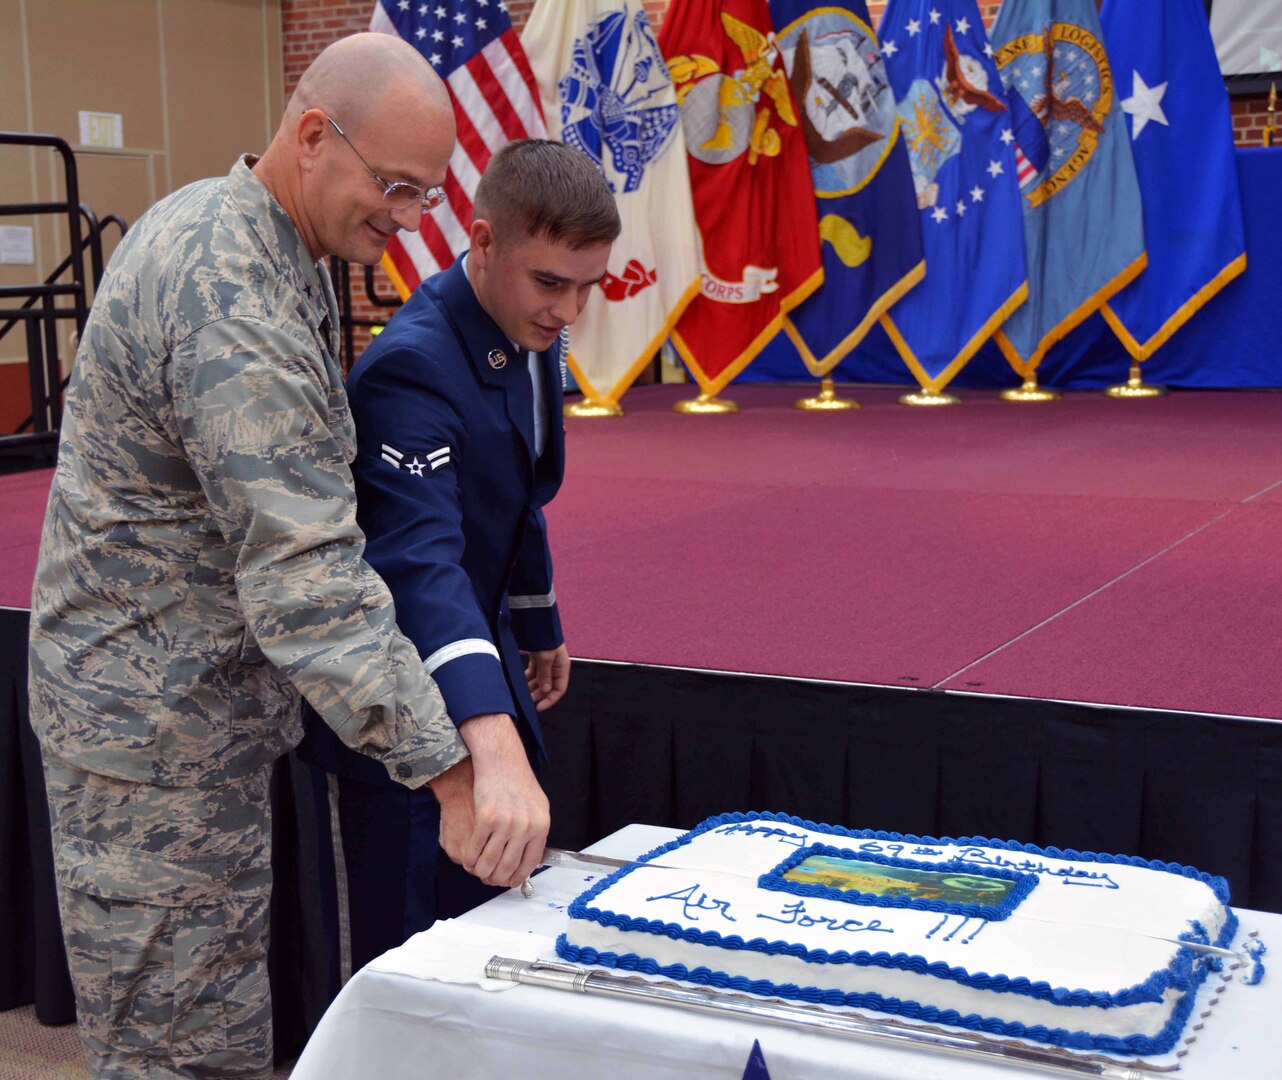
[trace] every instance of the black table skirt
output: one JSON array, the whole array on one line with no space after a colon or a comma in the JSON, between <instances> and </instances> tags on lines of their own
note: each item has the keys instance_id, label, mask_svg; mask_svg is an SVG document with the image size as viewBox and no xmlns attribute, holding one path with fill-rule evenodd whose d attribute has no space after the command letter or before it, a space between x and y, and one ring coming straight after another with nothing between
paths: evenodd
<instances>
[{"instance_id":1,"label":"black table skirt","mask_svg":"<svg viewBox=\"0 0 1282 1080\"><path fill-rule=\"evenodd\" d=\"M936 836L983 836L1176 861L1227 877L1237 905L1282 912L1282 724L1239 719L577 661L568 697L544 718L551 760L544 774L553 808L552 843L577 848L632 822L688 828L707 816L730 810L781 810L818 821ZM27 612L0 609L0 1010L33 1001L44 1023L70 1023L75 1014L59 932L43 784L25 701ZM286 757L273 774L274 870L271 964L278 1060L296 1055L333 992L313 943L319 922L313 801L307 771Z\"/></svg>"}]
</instances>

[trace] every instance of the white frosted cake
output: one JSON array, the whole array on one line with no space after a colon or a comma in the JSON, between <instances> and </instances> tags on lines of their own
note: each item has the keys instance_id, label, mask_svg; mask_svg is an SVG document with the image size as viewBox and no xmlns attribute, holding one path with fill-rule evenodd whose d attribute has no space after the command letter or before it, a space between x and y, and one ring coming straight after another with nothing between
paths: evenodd
<instances>
[{"instance_id":1,"label":"white frosted cake","mask_svg":"<svg viewBox=\"0 0 1282 1080\"><path fill-rule=\"evenodd\" d=\"M868 1010L1070 1047L1141 1055L1162 1053L1178 1042L1198 987L1220 960L1183 942L1227 947L1237 930L1225 880L1176 864L974 838L955 840L841 829L778 814L732 813L716 817L596 884L571 904L569 924L556 949L565 960L651 974L737 991Z\"/></svg>"}]
</instances>

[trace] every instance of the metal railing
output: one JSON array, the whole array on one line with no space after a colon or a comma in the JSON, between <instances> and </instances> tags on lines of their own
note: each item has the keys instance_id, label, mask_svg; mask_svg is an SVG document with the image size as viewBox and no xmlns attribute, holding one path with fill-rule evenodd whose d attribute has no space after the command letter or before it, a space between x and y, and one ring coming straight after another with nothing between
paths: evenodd
<instances>
[{"instance_id":1,"label":"metal railing","mask_svg":"<svg viewBox=\"0 0 1282 1080\"><path fill-rule=\"evenodd\" d=\"M74 153L65 139L49 134L0 131L0 146L52 149L62 159L64 199L50 201L0 204L0 218L52 216L64 219L69 243L69 253L43 281L0 286L0 340L20 324L25 334L31 412L12 435L0 435L0 472L13 463L32 465L52 464L62 415L62 396L68 381L61 376L59 326L69 322L74 325L74 340L78 341L88 317L91 293L96 288L104 270L102 233L109 224L119 227L122 237L128 224L115 214L99 220L92 210L80 202L78 175Z\"/></svg>"}]
</instances>

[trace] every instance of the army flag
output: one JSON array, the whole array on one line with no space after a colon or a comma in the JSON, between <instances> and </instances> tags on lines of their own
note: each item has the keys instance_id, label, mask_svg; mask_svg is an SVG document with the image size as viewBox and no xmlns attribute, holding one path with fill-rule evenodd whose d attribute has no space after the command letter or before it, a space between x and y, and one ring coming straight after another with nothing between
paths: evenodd
<instances>
[{"instance_id":1,"label":"army flag","mask_svg":"<svg viewBox=\"0 0 1282 1080\"><path fill-rule=\"evenodd\" d=\"M1164 0L1137 20L1133 5L1107 0L1100 14L1123 112L1129 117L1129 135L1142 197L1148 264L1146 271L1109 301L1102 314L1135 361L1144 361L1226 284L1246 269L1245 240L1229 102L1202 0Z\"/></svg>"},{"instance_id":2,"label":"army flag","mask_svg":"<svg viewBox=\"0 0 1282 1080\"><path fill-rule=\"evenodd\" d=\"M1146 266L1139 188L1126 127L1094 0L1005 0L990 33L994 57L1011 101L1023 211L1029 296L994 335L1009 363L1022 377L1031 377L1049 348L1131 282ZM995 180L1007 166L996 160L991 171Z\"/></svg>"},{"instance_id":3,"label":"army flag","mask_svg":"<svg viewBox=\"0 0 1282 1080\"><path fill-rule=\"evenodd\" d=\"M926 272L911 173L886 67L863 0L829 3L812 0L770 0L770 8L805 142L816 201L825 285L789 315L784 327L812 375L824 376L860 342L881 315L918 283Z\"/></svg>"},{"instance_id":4,"label":"army flag","mask_svg":"<svg viewBox=\"0 0 1282 1080\"><path fill-rule=\"evenodd\" d=\"M615 195L624 228L613 249L606 276L570 330L568 363L580 388L589 400L614 404L656 353L700 287L698 244L684 138L671 79L640 0L538 0L522 33L522 44L536 78L549 134L587 153L608 181Z\"/></svg>"},{"instance_id":5,"label":"army flag","mask_svg":"<svg viewBox=\"0 0 1282 1080\"><path fill-rule=\"evenodd\" d=\"M400 231L389 243L381 264L404 300L423 279L451 265L454 258L468 247L474 193L479 179L493 153L513 139L547 136L534 79L503 3L486 0L414 0L379 0L373 8L370 30L398 35L411 44L430 62L449 90L457 125L457 141L444 184L447 202L423 215L418 232Z\"/></svg>"},{"instance_id":6,"label":"army flag","mask_svg":"<svg viewBox=\"0 0 1282 1080\"><path fill-rule=\"evenodd\" d=\"M803 134L765 0L681 0L670 7L658 40L675 84L686 145L696 219L702 243L702 286L671 335L673 343L705 394L716 394L738 374L779 330L785 314L812 293L822 281L818 232Z\"/></svg>"},{"instance_id":7,"label":"army flag","mask_svg":"<svg viewBox=\"0 0 1282 1080\"><path fill-rule=\"evenodd\" d=\"M890 0L880 23L882 51L898 105L900 125L910 162L927 268L926 278L883 317L882 323L900 355L924 389L938 394L1028 295L1023 229L1011 112L975 0Z\"/></svg>"}]
</instances>

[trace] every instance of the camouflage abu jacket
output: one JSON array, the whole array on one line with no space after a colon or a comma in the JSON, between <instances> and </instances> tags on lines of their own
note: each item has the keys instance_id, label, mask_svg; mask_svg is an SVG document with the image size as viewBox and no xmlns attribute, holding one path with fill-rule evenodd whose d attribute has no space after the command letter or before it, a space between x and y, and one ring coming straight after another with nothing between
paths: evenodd
<instances>
[{"instance_id":1,"label":"camouflage abu jacket","mask_svg":"<svg viewBox=\"0 0 1282 1080\"><path fill-rule=\"evenodd\" d=\"M130 230L111 260L83 335L68 396L59 459L45 520L32 606L30 669L31 717L45 752L92 772L163 785L215 786L267 764L301 738L300 691L349 746L381 758L396 780L417 787L467 754L413 645L395 628L392 596L365 562L349 465L356 443L337 359L337 308L327 271L311 259L299 231L242 159L225 178L196 182L158 203Z\"/></svg>"}]
</instances>

